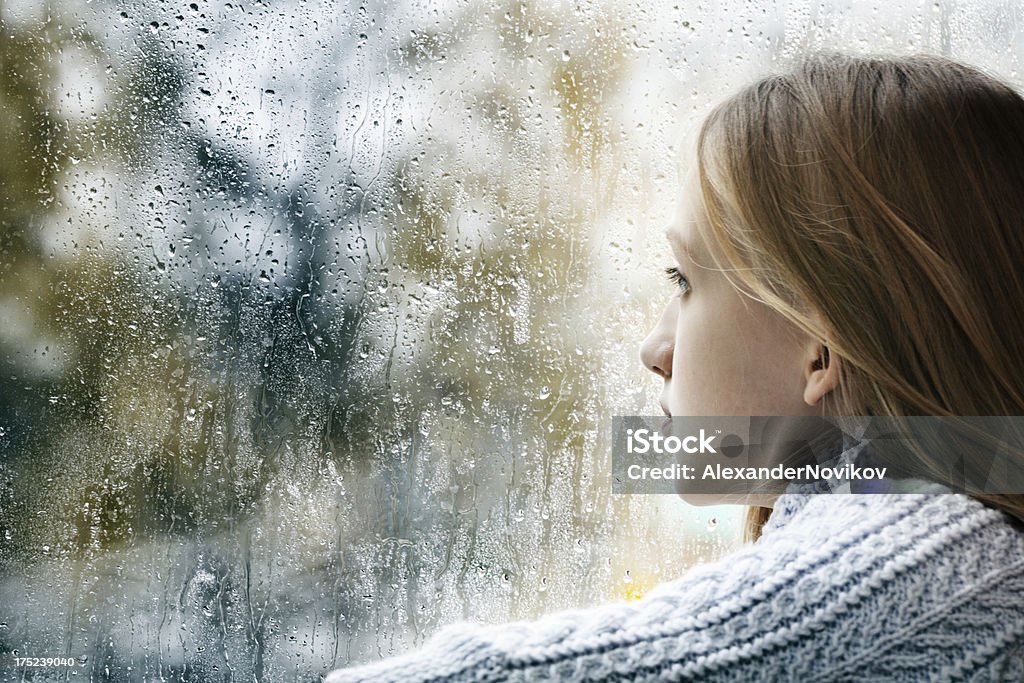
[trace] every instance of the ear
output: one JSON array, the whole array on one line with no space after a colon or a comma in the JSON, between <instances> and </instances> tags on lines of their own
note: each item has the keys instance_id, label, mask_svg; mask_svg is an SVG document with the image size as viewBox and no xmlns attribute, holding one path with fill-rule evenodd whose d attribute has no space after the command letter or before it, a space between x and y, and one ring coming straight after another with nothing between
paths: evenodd
<instances>
[{"instance_id":1,"label":"ear","mask_svg":"<svg viewBox=\"0 0 1024 683\"><path fill-rule=\"evenodd\" d=\"M839 382L839 358L830 355L828 347L824 342L816 342L809 351L807 365L805 371L805 379L804 402L811 406L818 405L822 398L837 387Z\"/></svg>"}]
</instances>

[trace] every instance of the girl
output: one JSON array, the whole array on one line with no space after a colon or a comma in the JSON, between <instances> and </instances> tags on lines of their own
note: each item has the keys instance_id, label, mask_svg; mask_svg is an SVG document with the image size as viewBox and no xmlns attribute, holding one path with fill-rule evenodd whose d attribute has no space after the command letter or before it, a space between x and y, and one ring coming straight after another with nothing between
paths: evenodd
<instances>
[{"instance_id":1,"label":"girl","mask_svg":"<svg viewBox=\"0 0 1024 683\"><path fill-rule=\"evenodd\" d=\"M664 380L663 409L673 415L1024 415L1024 278L1017 270L1024 261L1024 100L1009 87L975 69L937 57L870 59L830 55L808 59L791 71L753 83L714 109L701 127L684 216L668 233L674 261L669 273L677 289L641 350L642 362ZM966 496L935 482L921 482L922 494L814 495L815 487L793 485L751 512L750 533L756 540L731 556L658 586L639 601L557 613L536 621L494 626L455 624L440 630L421 650L372 665L333 673L327 681L684 680L1023 680L1024 667L1024 490Z\"/></svg>"}]
</instances>

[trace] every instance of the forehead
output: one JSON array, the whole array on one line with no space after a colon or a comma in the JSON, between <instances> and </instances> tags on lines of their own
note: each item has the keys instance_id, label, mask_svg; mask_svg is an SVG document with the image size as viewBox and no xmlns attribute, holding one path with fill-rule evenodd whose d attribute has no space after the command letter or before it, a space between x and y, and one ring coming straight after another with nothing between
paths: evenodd
<instances>
[{"instance_id":1,"label":"forehead","mask_svg":"<svg viewBox=\"0 0 1024 683\"><path fill-rule=\"evenodd\" d=\"M684 189L680 197L673 220L666 230L666 236L673 248L691 256L704 253L704 247L701 235L702 231L699 222L706 220L704 215L703 206L695 173L691 171L686 177L683 183Z\"/></svg>"}]
</instances>

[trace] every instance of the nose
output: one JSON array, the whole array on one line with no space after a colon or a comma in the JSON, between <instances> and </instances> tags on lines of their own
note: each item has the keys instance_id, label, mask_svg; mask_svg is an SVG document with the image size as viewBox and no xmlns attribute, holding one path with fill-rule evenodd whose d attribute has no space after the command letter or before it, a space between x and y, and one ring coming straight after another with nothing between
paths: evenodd
<instances>
[{"instance_id":1,"label":"nose","mask_svg":"<svg viewBox=\"0 0 1024 683\"><path fill-rule=\"evenodd\" d=\"M674 345L675 341L676 306L674 300L666 306L658 323L643 341L640 348L640 359L647 368L665 379L671 378Z\"/></svg>"}]
</instances>

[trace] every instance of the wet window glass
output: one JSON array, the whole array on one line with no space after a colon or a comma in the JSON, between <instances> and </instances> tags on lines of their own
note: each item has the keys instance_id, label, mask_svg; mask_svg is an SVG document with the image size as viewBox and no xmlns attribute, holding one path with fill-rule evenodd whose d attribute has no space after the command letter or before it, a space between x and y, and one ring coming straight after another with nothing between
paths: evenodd
<instances>
[{"instance_id":1,"label":"wet window glass","mask_svg":"<svg viewBox=\"0 0 1024 683\"><path fill-rule=\"evenodd\" d=\"M397 2L6 0L0 6L0 653L0 671L16 671L13 657L72 658L74 675L97 680L311 680L334 668L405 651L453 620L499 622L618 599L630 599L739 544L742 510L691 507L671 496L612 496L609 476L612 416L657 413L659 385L637 360L637 347L672 287L661 272L670 259L662 232L674 214L694 128L716 99L778 61L812 48L943 53L1018 78L1022 10L1008 3L717 3Z\"/></svg>"}]
</instances>

